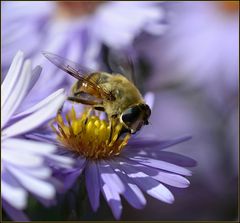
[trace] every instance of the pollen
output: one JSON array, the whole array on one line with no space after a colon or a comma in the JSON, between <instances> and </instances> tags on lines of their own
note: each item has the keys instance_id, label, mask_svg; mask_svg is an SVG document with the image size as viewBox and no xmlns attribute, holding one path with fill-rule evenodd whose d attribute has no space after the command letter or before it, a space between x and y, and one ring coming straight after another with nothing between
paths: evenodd
<instances>
[{"instance_id":1,"label":"pollen","mask_svg":"<svg viewBox=\"0 0 240 223\"><path fill-rule=\"evenodd\" d=\"M66 114L65 119L59 114L56 116L55 121L52 125L52 129L57 135L57 140L67 148L71 151L90 159L104 159L119 155L123 149L127 144L131 134L127 134L123 137L119 137L120 132L122 128L122 124L117 121L112 121L111 125L107 120L101 120L98 114L91 115L91 110L87 109L78 117L76 116L76 112L73 106L72 109Z\"/></svg>"}]
</instances>

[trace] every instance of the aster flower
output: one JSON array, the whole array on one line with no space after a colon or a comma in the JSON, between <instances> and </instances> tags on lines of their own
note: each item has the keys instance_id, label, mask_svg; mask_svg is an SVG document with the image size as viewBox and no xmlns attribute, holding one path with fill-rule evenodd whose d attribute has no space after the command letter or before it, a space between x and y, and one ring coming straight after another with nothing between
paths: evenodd
<instances>
[{"instance_id":1,"label":"aster flower","mask_svg":"<svg viewBox=\"0 0 240 223\"><path fill-rule=\"evenodd\" d=\"M153 40L144 40L144 42L139 42L140 53L145 54L145 58L151 63L153 71L153 75L148 84L153 89L164 85L162 84L181 83L185 84L189 88L201 88L215 106L219 106L220 110L226 109L226 101L232 102L236 97L238 90L238 78L239 68L238 64L239 58L239 2L235 1L224 1L208 2L201 1L197 2L169 2L164 5L172 12L168 17L169 27L168 32L163 37Z\"/></svg>"},{"instance_id":2,"label":"aster flower","mask_svg":"<svg viewBox=\"0 0 240 223\"><path fill-rule=\"evenodd\" d=\"M57 167L69 168L73 161L69 158L65 157L61 157L55 154L56 148L53 144L38 142L24 138L24 134L32 131L48 120L50 116L54 114L61 105L65 99L64 89L58 90L48 97L34 106L23 112L17 114L16 112L24 99L37 80L41 72L41 67L37 67L32 70L31 60L24 60L24 56L22 52L18 52L15 57L9 70L1 86L1 141L2 145L1 150L1 160L2 164L1 173L1 192L3 208L10 217L15 220L28 220L22 210L26 208L28 193L32 194L38 199L43 201L52 200L56 192L55 186L57 181L54 183L52 176L52 171L48 164L53 162Z\"/></svg>"},{"instance_id":3,"label":"aster flower","mask_svg":"<svg viewBox=\"0 0 240 223\"><path fill-rule=\"evenodd\" d=\"M65 48L63 52L73 56L74 53L76 57L71 59L81 59L81 57L77 52L81 52L85 50L89 57L95 53L97 58L97 52L89 53L94 49L88 50L87 48L88 42L87 37L97 50L100 48L100 44L104 43L109 47L126 47L131 45L136 37L142 32L146 32L154 34L162 34L165 27L162 23L164 16L163 10L159 7L159 3L149 2L110 2L102 4L99 2L90 3L82 2L71 3L63 2L56 3L50 2L2 2L3 25L4 27L2 36L3 38L3 53L8 52L8 56L4 57L2 62L4 66L9 64L14 54L17 50L15 46L19 47L23 46L28 56L32 56L44 49L52 52L61 54L61 51ZM30 39L30 43L27 47L25 43L26 39ZM77 8L79 14L75 15L73 10ZM15 10L15 15L11 14L11 10ZM13 33L16 35L9 40ZM9 28L10 23L14 28ZM81 44L85 44L84 50ZM86 10L91 7L92 11ZM46 41L39 41L44 38ZM75 45L75 50L71 48ZM30 31L33 35L29 36Z\"/></svg>"},{"instance_id":4,"label":"aster flower","mask_svg":"<svg viewBox=\"0 0 240 223\"><path fill-rule=\"evenodd\" d=\"M40 100L61 87L67 88L72 84L71 80L67 75L57 74L58 70L48 62L40 53L42 50L54 53L94 69L100 68L101 60L102 46L105 45L111 48L130 48L137 37L142 33L148 33L154 35L159 35L163 33L165 26L161 23L164 17L164 13L159 3L149 2L110 2L99 4L99 2L60 2L56 3L52 2L1 2L2 6L2 22L3 26L2 39L2 61L3 75L18 48L22 48L26 52L26 56L31 57L34 65L38 64L46 68L34 88L34 93L30 93L27 99L22 106L24 109ZM86 8L89 4L93 9L89 11ZM42 87L46 90L37 93ZM80 14L74 15L75 10ZM73 9L78 7L78 11Z\"/></svg>"},{"instance_id":5,"label":"aster flower","mask_svg":"<svg viewBox=\"0 0 240 223\"><path fill-rule=\"evenodd\" d=\"M71 188L83 172L85 176L86 187L91 205L95 212L99 207L100 192L102 194L111 209L113 214L116 219L120 218L122 210L121 195L125 198L131 206L137 209L142 209L146 204L146 200L143 192L157 199L169 204L174 203L174 197L171 191L167 187L168 184L173 187L184 188L188 187L190 183L186 176L191 176L191 171L185 167L195 166L195 161L190 158L174 153L161 150L176 144L187 140L191 137L184 137L173 140L160 140L153 137L142 136L132 137L128 134L119 138L119 133L122 127L120 123L116 122L113 126L112 136L110 139L110 127L108 122L100 115L94 114L89 116L89 110L87 109L77 114L74 107L66 113L66 118L59 114L56 118L56 123L52 127L56 134L47 134L49 140L53 141L57 134L57 138L59 149L59 154L73 158L77 161L73 169L60 172L56 170L54 175L65 183L65 189ZM153 96L149 94L148 98L153 101ZM45 137L42 135L35 135L35 137Z\"/></svg>"},{"instance_id":6,"label":"aster flower","mask_svg":"<svg viewBox=\"0 0 240 223\"><path fill-rule=\"evenodd\" d=\"M165 36L156 40L140 42L138 46L151 65L153 75L147 84L153 89L162 88L157 100L156 112L152 114L153 122L157 124L150 128L144 128L143 132L153 131L163 137L171 135L174 131L179 132L189 131L196 136L183 151L179 148L181 152L186 153L190 156L198 159L199 166L192 180L198 182L194 190L199 191L199 198L196 203L196 197L194 192L182 197L173 210L162 209L162 219L177 220L170 215L179 216L178 220L189 220L210 219L233 219L237 214L237 204L236 199L238 195L236 182L238 165L236 161L238 146L237 128L238 118L236 113L239 109L238 103L239 55L239 2L234 1L201 2L169 2L165 4L172 12L168 19L170 23L168 31ZM161 126L160 130L156 132L157 126ZM155 212L149 209L149 215ZM170 91L166 91L167 87L171 87ZM211 211L214 205L216 211ZM195 213L191 217L188 213Z\"/></svg>"},{"instance_id":7,"label":"aster flower","mask_svg":"<svg viewBox=\"0 0 240 223\"><path fill-rule=\"evenodd\" d=\"M146 128L142 131L153 131L163 137L171 135L174 131L179 132L190 131L195 137L183 151L179 148L181 152L198 159L199 166L192 180L198 182L198 190L205 196L200 196L199 202L209 204L201 208L200 213L192 215L190 220L196 220L203 216L207 219L223 219L222 210L226 219L235 216L237 207L236 199L237 195L236 184L238 164L236 160L238 147L238 137L236 138L238 126L236 111L239 111L238 99L239 59L239 2L235 1L216 2L167 2L166 5L171 9L172 13L168 20L170 22L167 34L156 41L139 42L138 46L152 65L154 74L148 83L148 87L162 89L158 97L155 114L152 114L153 122L157 124L150 128ZM196 204L196 197L190 193L180 201L173 214L177 216L182 212L182 219L191 212L193 213L200 208ZM190 212L188 207L182 207L181 203L188 203L193 204ZM209 211L215 202L216 212ZM162 126L160 130L156 132L156 126ZM166 87L173 87L167 92ZM219 202L224 199L224 203Z\"/></svg>"}]
</instances>

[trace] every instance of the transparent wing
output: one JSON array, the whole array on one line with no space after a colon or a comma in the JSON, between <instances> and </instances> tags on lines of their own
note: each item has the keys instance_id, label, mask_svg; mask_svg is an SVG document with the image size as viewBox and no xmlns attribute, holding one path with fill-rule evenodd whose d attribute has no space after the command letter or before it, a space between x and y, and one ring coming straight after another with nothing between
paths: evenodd
<instances>
[{"instance_id":1,"label":"transparent wing","mask_svg":"<svg viewBox=\"0 0 240 223\"><path fill-rule=\"evenodd\" d=\"M89 68L87 68L76 63L67 59L52 53L46 52L45 51L41 53L48 59L48 60L54 64L59 68L64 71L68 73L74 77L81 80L82 78L83 77L95 72L97 72Z\"/></svg>"},{"instance_id":2,"label":"transparent wing","mask_svg":"<svg viewBox=\"0 0 240 223\"><path fill-rule=\"evenodd\" d=\"M42 52L45 57L51 62L57 66L57 67L66 72L81 82L85 84L86 87L86 84L88 88L90 88L95 91L99 93L97 94L100 95L106 99L109 100L114 100L114 98L112 94L105 89L104 89L96 83L88 80L86 78L91 74L97 72L91 69L87 68L86 68L74 62L62 57L52 53L46 52Z\"/></svg>"},{"instance_id":3,"label":"transparent wing","mask_svg":"<svg viewBox=\"0 0 240 223\"><path fill-rule=\"evenodd\" d=\"M111 49L109 49L107 60L108 60L108 64L111 69L114 73L120 73L131 81L136 84L136 80L134 74L134 59L128 54L122 51Z\"/></svg>"}]
</instances>

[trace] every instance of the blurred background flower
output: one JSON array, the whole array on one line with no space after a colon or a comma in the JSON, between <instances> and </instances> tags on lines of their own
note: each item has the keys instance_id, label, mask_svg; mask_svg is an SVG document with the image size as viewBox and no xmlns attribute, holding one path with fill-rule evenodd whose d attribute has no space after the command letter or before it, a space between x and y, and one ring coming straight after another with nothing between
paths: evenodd
<instances>
[{"instance_id":1,"label":"blurred background flower","mask_svg":"<svg viewBox=\"0 0 240 223\"><path fill-rule=\"evenodd\" d=\"M200 1L196 2L165 2L164 7L168 9L168 16L167 20L169 24L168 32L161 38L150 39L138 42L138 48L152 66L152 76L148 82L151 88L158 88L160 84L171 84L180 82L190 88L200 89L215 106L221 106L228 101L231 105L238 92L238 78L239 68L238 64L239 58L239 3L236 1L223 1L207 2Z\"/></svg>"},{"instance_id":2,"label":"blurred background flower","mask_svg":"<svg viewBox=\"0 0 240 223\"><path fill-rule=\"evenodd\" d=\"M162 6L167 12L168 30L161 38L141 39L135 45L144 61L149 69L149 76L144 77L149 88L157 92L156 101L160 104L153 109L152 122L159 124L146 127L143 131L152 131L162 136L168 137L178 132L185 133L191 132L193 138L182 153L190 155L198 161L192 187L193 193L189 193L180 199L178 204L171 209L159 207L160 220L221 220L237 217L237 198L238 162L234 157L238 152L238 114L239 52L239 1L223 1L207 2L199 1L197 2L165 2ZM154 210L149 207L148 212L152 216ZM175 213L175 217L169 216L169 213ZM153 128L160 125L159 129Z\"/></svg>"},{"instance_id":3,"label":"blurred background flower","mask_svg":"<svg viewBox=\"0 0 240 223\"><path fill-rule=\"evenodd\" d=\"M145 90L151 89L156 94L156 103L150 120L152 124L142 129L142 134L154 134L160 138L173 138L182 134L193 135L193 139L183 147L174 146L174 150L191 157L198 161L198 167L194 170L190 188L184 191L176 190L176 202L169 206L159 203L147 196L147 205L145 209L139 211L132 208L125 202L122 220L233 220L237 219L238 144L238 117L239 109L238 105L239 51L239 6L237 1L193 2L183 2L73 2L1 2L2 9L2 66L3 76L17 50L22 48L28 57L32 55L34 65L41 64L44 68L43 73L21 109L25 109L54 91L61 87L68 89L73 80L49 63L40 53L43 50L58 54L84 65L100 69L103 63L104 47L120 49L134 50L137 55L139 64L137 78L138 82L143 83ZM87 215L87 219L113 219L107 206L103 204L95 215ZM44 210L46 221L55 215ZM85 207L85 211L91 210Z\"/></svg>"},{"instance_id":4,"label":"blurred background flower","mask_svg":"<svg viewBox=\"0 0 240 223\"><path fill-rule=\"evenodd\" d=\"M61 74L57 68L49 63L42 55L41 51L46 51L54 53L77 62L80 64L93 69L100 68L102 63L102 46L106 46L121 49L131 48L133 41L142 33L148 33L152 35L161 35L165 29L165 25L162 24L164 17L164 13L159 4L154 2L86 2L1 2L2 6L2 67L4 76L5 71L17 50L20 49L24 51L27 57L31 56L34 64L38 64L45 67L43 73L33 91L33 96L26 103L29 105L34 103L60 87L67 87L73 80L66 75ZM45 91L37 94L43 87Z\"/></svg>"}]
</instances>

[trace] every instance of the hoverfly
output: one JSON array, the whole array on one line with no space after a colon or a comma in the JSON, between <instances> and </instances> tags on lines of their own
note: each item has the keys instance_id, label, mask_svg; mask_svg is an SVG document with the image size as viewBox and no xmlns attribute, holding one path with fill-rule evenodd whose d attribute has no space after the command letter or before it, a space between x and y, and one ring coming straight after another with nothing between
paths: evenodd
<instances>
[{"instance_id":1,"label":"hoverfly","mask_svg":"<svg viewBox=\"0 0 240 223\"><path fill-rule=\"evenodd\" d=\"M133 134L140 130L143 125L148 125L148 120L151 113L151 108L145 103L141 94L135 85L129 79L124 76L124 66L128 68L132 65L126 57L123 66L113 59L110 67L120 68L120 72L111 74L106 72L94 71L69 60L54 54L46 52L43 52L44 56L59 68L77 79L77 80L72 87L71 92L67 99L74 102L92 106L96 110L104 111L107 115L108 119L110 123L114 119L120 122L123 126L122 133L127 132ZM118 57L121 61L123 58Z\"/></svg>"}]
</instances>

